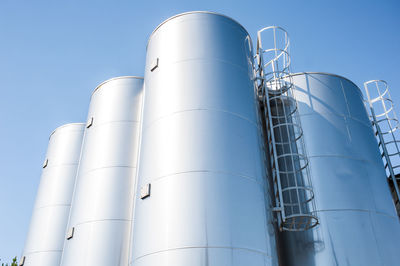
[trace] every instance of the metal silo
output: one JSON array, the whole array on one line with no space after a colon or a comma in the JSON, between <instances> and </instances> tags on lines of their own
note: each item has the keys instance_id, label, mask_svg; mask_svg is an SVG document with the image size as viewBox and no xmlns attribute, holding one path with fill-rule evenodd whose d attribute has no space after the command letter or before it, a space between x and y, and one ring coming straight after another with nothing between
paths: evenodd
<instances>
[{"instance_id":1,"label":"metal silo","mask_svg":"<svg viewBox=\"0 0 400 266\"><path fill-rule=\"evenodd\" d=\"M280 232L284 265L330 266L337 265L398 265L398 246L400 242L400 225L387 183L385 171L371 124L364 106L362 93L354 83L340 76L322 73L301 73L292 75L299 112L309 163L315 199L316 210L319 220L319 225L312 229L302 232Z\"/></svg>"},{"instance_id":2,"label":"metal silo","mask_svg":"<svg viewBox=\"0 0 400 266\"><path fill-rule=\"evenodd\" d=\"M152 34L148 43L145 75L146 93L144 104L141 148L136 203L135 208L131 266L161 266L165 265L186 266L220 265L239 266L250 265L255 266L276 265L275 237L270 212L269 189L267 185L256 106L252 66L253 56L251 40L246 30L234 20L225 16L208 12L189 12L172 17L161 24Z\"/></svg>"},{"instance_id":3,"label":"metal silo","mask_svg":"<svg viewBox=\"0 0 400 266\"><path fill-rule=\"evenodd\" d=\"M68 225L61 265L68 266L91 265L102 266L100 265L110 266L127 265L131 224L132 208L136 171L141 110L142 106L143 79L136 77L118 77L106 81L98 86L92 95L82 148L82 152L73 199L73 205Z\"/></svg>"},{"instance_id":4,"label":"metal silo","mask_svg":"<svg viewBox=\"0 0 400 266\"><path fill-rule=\"evenodd\" d=\"M43 166L43 170L34 208L24 251L19 265L30 266L50 266L59 265L61 257L68 218L70 210L71 202L80 153L84 129L84 124L66 124L56 129L50 136L47 154Z\"/></svg>"}]
</instances>

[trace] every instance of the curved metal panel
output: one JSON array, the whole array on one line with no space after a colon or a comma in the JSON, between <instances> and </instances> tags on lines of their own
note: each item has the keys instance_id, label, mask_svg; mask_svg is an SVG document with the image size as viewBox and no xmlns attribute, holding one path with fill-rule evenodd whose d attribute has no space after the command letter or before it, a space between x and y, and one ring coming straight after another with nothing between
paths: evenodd
<instances>
[{"instance_id":1,"label":"curved metal panel","mask_svg":"<svg viewBox=\"0 0 400 266\"><path fill-rule=\"evenodd\" d=\"M70 208L73 191L80 153L84 129L84 124L68 124L56 129L50 137L48 149L46 157L46 163L44 166L33 212L30 226L23 254L25 257L25 266L50 266L59 265L61 257Z\"/></svg>"},{"instance_id":2,"label":"curved metal panel","mask_svg":"<svg viewBox=\"0 0 400 266\"><path fill-rule=\"evenodd\" d=\"M398 265L398 253L393 247L398 246L400 237L400 225L397 218L386 179L385 172L370 122L364 106L362 94L358 87L348 80L338 76L321 73L302 73L293 75L296 97L307 150L310 162L310 170L314 191L317 213L320 223L316 228L305 232L288 233L284 232L280 233L283 250L284 265L327 265Z\"/></svg>"},{"instance_id":3,"label":"curved metal panel","mask_svg":"<svg viewBox=\"0 0 400 266\"><path fill-rule=\"evenodd\" d=\"M227 17L212 13L192 12L177 16L163 23L152 35L148 45L145 78L146 90L139 168L138 190L151 185L150 195L141 198L137 195L135 207L131 265L137 266L190 265L200 266L243 265L263 266L276 264L275 240L264 164L258 125L252 67L251 39L241 25Z\"/></svg>"},{"instance_id":4,"label":"curved metal panel","mask_svg":"<svg viewBox=\"0 0 400 266\"><path fill-rule=\"evenodd\" d=\"M65 242L61 265L69 266L90 265L111 265L115 266L127 264L134 193L140 124L140 120L142 105L143 79L135 77L122 77L112 79L101 84L93 93L89 110L88 121L82 146L82 152L69 222L68 229L73 228L73 236Z\"/></svg>"}]
</instances>

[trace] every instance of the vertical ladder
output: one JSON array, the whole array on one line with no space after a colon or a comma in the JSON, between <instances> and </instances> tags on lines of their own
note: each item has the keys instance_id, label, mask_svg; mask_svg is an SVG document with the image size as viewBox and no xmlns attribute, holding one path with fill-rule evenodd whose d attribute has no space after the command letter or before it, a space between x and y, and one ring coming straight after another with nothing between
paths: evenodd
<instances>
[{"instance_id":1,"label":"vertical ladder","mask_svg":"<svg viewBox=\"0 0 400 266\"><path fill-rule=\"evenodd\" d=\"M395 112L393 102L390 95L389 88L386 82L382 80L372 80L364 83L364 86L367 97L367 102L369 110L370 119L374 128L375 135L378 139L378 144L386 172L387 178L398 216L400 217L400 192L399 188L400 182L400 145L399 136L400 126L399 121Z\"/></svg>"},{"instance_id":2,"label":"vertical ladder","mask_svg":"<svg viewBox=\"0 0 400 266\"><path fill-rule=\"evenodd\" d=\"M288 52L289 44L288 34L283 28L272 26L259 30L257 36L256 74L257 86L257 92L261 114L264 121L264 135L265 145L268 149L267 157L270 165L274 192L275 204L274 210L278 213L278 222L280 230L297 231L303 231L312 228L318 224L318 220L315 214L315 205L308 164L308 159L306 155L302 129L299 117L297 103L293 93L294 86L290 72L290 57ZM270 41L268 50L263 48L263 41L267 40L268 35Z\"/></svg>"}]
</instances>

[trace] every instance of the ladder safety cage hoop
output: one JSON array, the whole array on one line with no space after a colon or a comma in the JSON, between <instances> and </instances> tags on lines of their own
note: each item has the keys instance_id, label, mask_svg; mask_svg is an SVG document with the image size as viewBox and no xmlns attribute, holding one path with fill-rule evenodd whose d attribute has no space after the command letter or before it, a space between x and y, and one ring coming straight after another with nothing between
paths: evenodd
<instances>
[{"instance_id":1,"label":"ladder safety cage hoop","mask_svg":"<svg viewBox=\"0 0 400 266\"><path fill-rule=\"evenodd\" d=\"M260 109L266 125L264 131L267 136L264 136L266 151L270 162L275 202L276 206L272 209L278 213L278 223L280 230L295 231L303 231L315 227L318 223L316 212L313 188L311 181L304 141L296 100L293 93L294 85L290 70L289 38L287 33L283 28L276 26L269 26L258 31L257 36L256 66L255 70L256 74L257 95L259 100ZM268 41L268 49L262 46Z\"/></svg>"},{"instance_id":2,"label":"ladder safety cage hoop","mask_svg":"<svg viewBox=\"0 0 400 266\"><path fill-rule=\"evenodd\" d=\"M400 191L399 187L400 165L400 132L399 134L400 125L389 90L388 84L383 80L371 80L364 83L364 87L367 98L366 102L368 106L366 110L369 110L369 117L375 130L375 134L378 139L378 144L384 164L388 180L393 191L392 196L394 200L398 216L400 217Z\"/></svg>"}]
</instances>

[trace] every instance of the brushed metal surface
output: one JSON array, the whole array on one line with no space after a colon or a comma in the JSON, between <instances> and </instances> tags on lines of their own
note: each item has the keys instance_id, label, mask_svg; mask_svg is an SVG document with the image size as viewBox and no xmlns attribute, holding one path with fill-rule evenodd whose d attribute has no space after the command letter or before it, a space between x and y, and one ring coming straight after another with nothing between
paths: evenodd
<instances>
[{"instance_id":1,"label":"brushed metal surface","mask_svg":"<svg viewBox=\"0 0 400 266\"><path fill-rule=\"evenodd\" d=\"M74 227L74 236L65 242L61 265L68 266L92 265L101 266L110 266L127 265L133 203L135 182L140 124L140 115L142 107L143 79L135 77L119 77L107 81L98 86L92 95L88 117L88 121L93 119L92 125L86 129L82 147L82 152L74 194L68 228Z\"/></svg>"},{"instance_id":2,"label":"brushed metal surface","mask_svg":"<svg viewBox=\"0 0 400 266\"><path fill-rule=\"evenodd\" d=\"M56 129L50 136L47 154L46 156L47 164L43 169L29 230L23 253L25 257L25 266L50 266L59 265L61 257L72 197L78 165L84 129L84 124L67 124Z\"/></svg>"},{"instance_id":3,"label":"brushed metal surface","mask_svg":"<svg viewBox=\"0 0 400 266\"><path fill-rule=\"evenodd\" d=\"M284 232L279 234L282 248L283 265L293 266L334 265L398 265L398 252L397 248L400 243L400 225L398 221L387 183L384 169L372 128L363 103L362 93L354 83L342 77L323 73L301 73L292 75L295 86L295 95L298 102L300 118L303 129L306 147L310 161L310 168L317 212L320 222L316 228L305 232Z\"/></svg>"},{"instance_id":4,"label":"brushed metal surface","mask_svg":"<svg viewBox=\"0 0 400 266\"><path fill-rule=\"evenodd\" d=\"M151 195L143 200L137 194L135 206L131 265L138 266L168 265L181 266L212 266L277 265L274 231L270 213L271 204L269 199L257 114L253 83L251 39L240 24L222 15L206 12L190 12L173 17L160 25L153 33L148 44L145 74L146 87L141 147L140 151L138 189L151 183ZM152 67L158 57L158 67Z\"/></svg>"}]
</instances>

